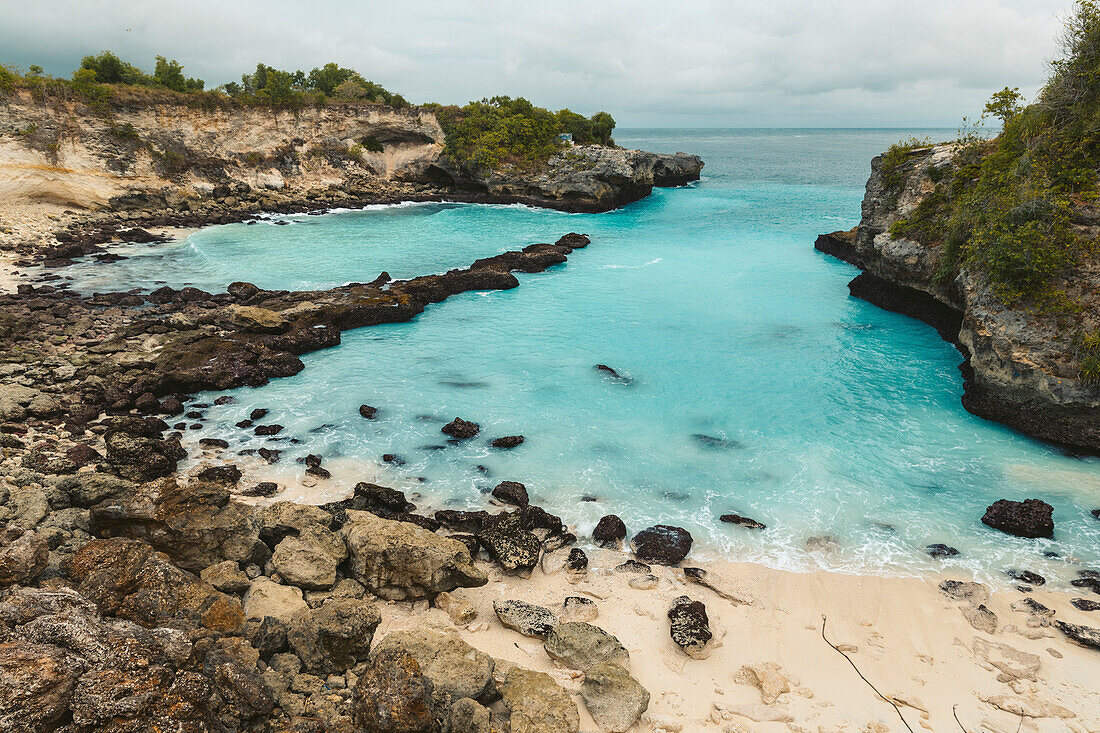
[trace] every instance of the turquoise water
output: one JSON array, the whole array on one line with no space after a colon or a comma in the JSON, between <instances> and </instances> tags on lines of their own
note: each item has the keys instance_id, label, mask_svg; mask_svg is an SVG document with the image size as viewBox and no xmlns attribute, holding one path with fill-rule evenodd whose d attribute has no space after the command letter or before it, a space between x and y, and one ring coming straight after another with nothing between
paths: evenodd
<instances>
[{"instance_id":1,"label":"turquoise water","mask_svg":"<svg viewBox=\"0 0 1100 733\"><path fill-rule=\"evenodd\" d=\"M870 157L908 134L951 137L950 131L762 131L665 130L620 132L619 144L661 151L688 150L706 159L703 180L604 215L572 215L523 207L427 204L288 218L288 227L266 223L209 228L178 244L129 249L136 256L115 265L69 268L79 287L148 287L151 280L215 289L237 279L285 290L370 280L383 268L398 277L434 272L571 231L588 233L593 243L547 273L520 276L521 286L513 291L463 294L430 308L413 322L346 332L340 347L304 356L305 371L260 389L238 389L239 403L209 409L207 431L243 448L265 444L232 424L262 406L302 444L280 443L289 456L318 452L352 478L369 476L382 453L399 453L408 463L384 478L434 506L482 507L485 490L506 478L525 482L535 501L588 531L603 513L619 513L633 531L657 521L688 526L705 551L785 567L818 566L909 573L946 565L995 572L1012 565L1050 574L1100 559L1100 524L1087 513L1100 504L1100 461L1076 459L962 410L958 353L926 325L849 298L846 286L857 270L812 250L815 235L856 224ZM1055 506L1056 540L1021 541L986 528L978 520L996 498L1041 497ZM456 416L478 421L484 431L477 439L441 450L440 424ZM716 518L733 511L768 523L763 533L722 524ZM513 451L492 451L487 439L522 433L528 442ZM927 558L923 546L942 541L963 553L944 562ZM840 548L829 555L803 550L809 537L834 536ZM602 362L633 378L632 384L616 383L595 372ZM380 407L380 420L364 421L356 412L363 402ZM282 479L295 484L302 467L284 459ZM323 483L313 490L319 500L331 498Z\"/></svg>"}]
</instances>

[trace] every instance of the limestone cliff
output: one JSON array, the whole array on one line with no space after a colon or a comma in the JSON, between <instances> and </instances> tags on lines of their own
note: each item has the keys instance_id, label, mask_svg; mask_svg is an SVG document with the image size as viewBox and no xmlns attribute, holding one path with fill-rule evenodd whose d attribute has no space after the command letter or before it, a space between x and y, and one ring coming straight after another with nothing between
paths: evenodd
<instances>
[{"instance_id":1,"label":"limestone cliff","mask_svg":"<svg viewBox=\"0 0 1100 733\"><path fill-rule=\"evenodd\" d=\"M966 355L964 406L976 415L1007 424L1033 436L1086 452L1100 452L1100 384L1081 380L1071 330L1066 328L1063 318L1021 305L1011 306L999 299L981 274L964 268L953 278L939 278L941 249L891 235L891 225L912 213L922 199L936 188L932 176L940 177L952 163L953 146L940 145L914 151L908 161L893 173L902 175L901 187L886 185L881 156L874 159L863 202L861 223L854 231L820 236L816 248L853 264L865 271L850 284L851 293L883 307L928 321ZM1100 318L1100 268L1088 263L1065 275L1064 288L1077 294L1086 308L1082 317L1094 325Z\"/></svg>"},{"instance_id":2,"label":"limestone cliff","mask_svg":"<svg viewBox=\"0 0 1100 733\"><path fill-rule=\"evenodd\" d=\"M0 218L10 228L11 211L22 205L54 204L60 210L132 212L126 219L141 222L166 211L251 212L312 203L315 208L383 196L400 198L452 194L467 200L528 203L575 211L604 211L644 197L656 186L679 185L698 178L703 164L696 156L656 154L596 147L572 148L555 157L538 174L504 171L484 175L467 171L444 158L444 134L434 114L427 109L338 104L287 111L232 105L202 108L181 103L114 102L108 113L95 113L78 100L35 100L28 92L0 101ZM31 228L35 237L48 232Z\"/></svg>"}]
</instances>

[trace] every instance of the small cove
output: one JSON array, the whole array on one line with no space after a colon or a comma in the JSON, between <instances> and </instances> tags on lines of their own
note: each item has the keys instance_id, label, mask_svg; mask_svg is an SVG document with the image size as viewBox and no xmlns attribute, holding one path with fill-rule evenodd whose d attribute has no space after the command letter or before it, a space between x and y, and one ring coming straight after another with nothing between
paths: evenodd
<instances>
[{"instance_id":1,"label":"small cove","mask_svg":"<svg viewBox=\"0 0 1100 733\"><path fill-rule=\"evenodd\" d=\"M204 436L226 438L234 451L268 445L286 449L280 469L290 481L301 475L300 454L320 453L328 465L376 464L383 453L401 455L405 466L372 469L435 507L483 507L484 491L504 479L523 481L536 501L586 532L604 513L619 513L633 531L655 522L683 525L694 533L706 552L788 568L812 566L909 573L951 565L994 574L1011 565L1057 576L1100 560L1100 525L1087 511L1100 505L1100 461L1078 459L965 412L960 403L959 354L928 326L848 297L846 284L856 270L812 250L816 234L855 225L870 157L910 133L946 139L951 131L863 130L622 131L620 145L700 154L707 163L702 181L603 215L572 215L517 206L413 204L211 227L175 244L131 247L122 263L68 268L77 289L151 288L152 281L216 290L237 279L276 289L317 288L373 279L382 269L400 278L467 265L475 259L576 231L589 234L594 242L545 274L521 275L517 290L458 295L409 322L345 332L341 346L304 356L305 371L257 390L236 390L237 403L209 408ZM1017 540L984 527L978 519L994 499L1034 497L1055 505L1055 541ZM233 426L258 406L302 443L271 442ZM458 415L483 425L479 438L446 448L439 426ZM770 529L753 532L717 522L730 511L762 520ZM808 538L834 536L839 549L829 555L803 552ZM959 548L957 558L933 562L922 550L933 542ZM524 434L528 442L511 452L490 449L488 439ZM602 362L631 377L629 384L610 379L593 369ZM363 402L380 408L379 420L363 421L356 410Z\"/></svg>"}]
</instances>

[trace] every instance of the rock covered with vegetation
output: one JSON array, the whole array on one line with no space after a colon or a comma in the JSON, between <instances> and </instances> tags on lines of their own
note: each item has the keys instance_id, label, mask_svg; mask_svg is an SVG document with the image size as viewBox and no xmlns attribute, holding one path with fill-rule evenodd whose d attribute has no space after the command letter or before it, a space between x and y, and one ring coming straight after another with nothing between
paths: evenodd
<instances>
[{"instance_id":1,"label":"rock covered with vegetation","mask_svg":"<svg viewBox=\"0 0 1100 733\"><path fill-rule=\"evenodd\" d=\"M818 248L852 262L866 271L850 285L853 293L885 307L930 321L967 356L965 407L980 416L1004 422L1034 436L1090 452L1100 451L1100 210L1096 205L1100 144L1094 122L1100 111L1100 9L1091 0L1080 2L1065 34L1065 58L1053 64L1054 72L1034 104L1022 107L1017 91L1008 88L995 95L985 109L1000 119L1004 130L991 140L972 133L952 143L935 145L915 140L899 144L874 160L863 203L862 220L854 235L833 234L819 239Z\"/></svg>"},{"instance_id":2,"label":"rock covered with vegetation","mask_svg":"<svg viewBox=\"0 0 1100 733\"><path fill-rule=\"evenodd\" d=\"M70 80L48 76L37 66L20 73L0 66L0 162L8 174L0 184L0 196L10 205L47 202L88 211L124 212L128 221L147 221L172 212L208 212L202 223L292 205L300 209L439 197L502 203L519 202L577 211L603 211L644 197L656 186L680 185L697 178L703 163L693 156L666 156L616 149L612 137L615 121L606 111L586 117L565 109L553 113L522 98L496 97L462 106L415 105L352 70L330 63L308 71L284 71L261 63L239 81L206 91L204 81L186 77L179 62L158 57L153 72L146 72L108 52L84 58Z\"/></svg>"}]
</instances>

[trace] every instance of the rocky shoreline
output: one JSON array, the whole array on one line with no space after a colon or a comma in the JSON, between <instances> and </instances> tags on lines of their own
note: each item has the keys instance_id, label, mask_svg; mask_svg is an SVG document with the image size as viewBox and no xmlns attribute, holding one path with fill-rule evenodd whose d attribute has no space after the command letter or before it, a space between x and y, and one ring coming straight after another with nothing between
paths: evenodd
<instances>
[{"instance_id":1,"label":"rocky shoreline","mask_svg":"<svg viewBox=\"0 0 1100 733\"><path fill-rule=\"evenodd\" d=\"M890 184L883 173L883 156L875 157L862 206L862 220L854 230L821 235L814 247L864 270L848 285L852 295L886 309L925 321L962 352L964 385L963 406L973 414L1005 424L1024 433L1081 454L1100 454L1100 384L1081 378L1077 368L1072 334L1063 326L1063 316L1022 305L1014 306L1002 302L979 274L964 269L949 281L939 277L940 249L891 235L891 225L912 213L952 164L953 146L943 145L916 150L894 173L902 183ZM1083 268L1082 273L1071 275L1064 286L1086 300L1083 318L1095 320L1100 304L1094 300L1100 284L1091 268ZM1088 230L1093 222L1084 222L1081 226Z\"/></svg>"}]
</instances>

